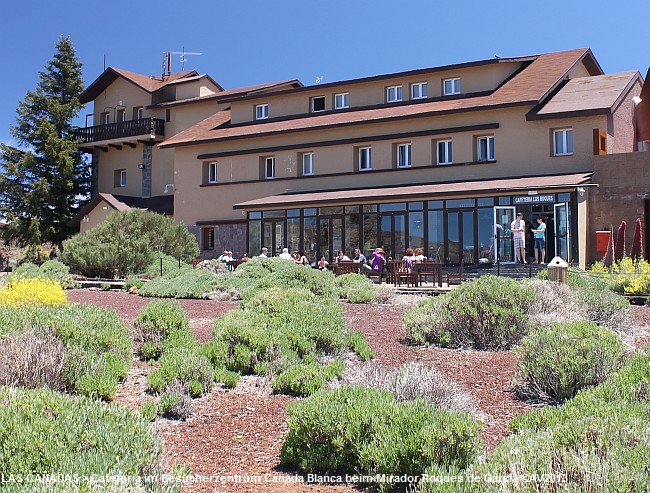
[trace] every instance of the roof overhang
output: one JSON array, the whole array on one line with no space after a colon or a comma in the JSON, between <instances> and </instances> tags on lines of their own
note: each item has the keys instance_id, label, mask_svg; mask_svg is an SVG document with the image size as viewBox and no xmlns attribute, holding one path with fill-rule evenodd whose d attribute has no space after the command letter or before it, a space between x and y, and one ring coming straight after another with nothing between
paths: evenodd
<instances>
[{"instance_id":1,"label":"roof overhang","mask_svg":"<svg viewBox=\"0 0 650 493\"><path fill-rule=\"evenodd\" d=\"M336 204L353 204L377 202L392 202L404 200L424 200L455 195L466 195L503 193L523 191L537 191L568 188L588 185L593 177L591 172L562 175L530 176L524 177L452 182L373 188L279 194L235 204L232 209L253 210L261 210L273 208L298 208L303 207Z\"/></svg>"}]
</instances>

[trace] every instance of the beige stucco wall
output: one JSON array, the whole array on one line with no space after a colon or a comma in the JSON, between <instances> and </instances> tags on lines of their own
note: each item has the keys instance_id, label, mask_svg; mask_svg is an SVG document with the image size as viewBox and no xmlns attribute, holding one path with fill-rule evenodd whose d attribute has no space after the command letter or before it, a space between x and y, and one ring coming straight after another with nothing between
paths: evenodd
<instances>
[{"instance_id":1,"label":"beige stucco wall","mask_svg":"<svg viewBox=\"0 0 650 493\"><path fill-rule=\"evenodd\" d=\"M288 191L311 191L358 187L468 180L588 171L592 169L592 143L593 128L606 128L606 117L598 116L573 119L569 122L558 120L526 122L525 115L530 107L515 108L417 119L391 123L372 124L243 140L177 148L175 160L175 219L191 225L198 220L241 219L242 212L232 210L233 204ZM324 147L305 147L300 149L229 156L217 159L217 179L220 185L201 187L204 163L195 158L200 154L230 151L234 149L257 148L358 137L368 138L356 144L341 144ZM435 141L445 137L453 138L454 162L474 162L475 136L490 134L495 136L495 162L456 166L431 166L435 158ZM337 176L298 178L290 180L268 180L228 185L221 185L226 182L259 179L259 156L274 155L276 159L276 178L296 177L300 152L314 151L316 174L331 173L345 173ZM500 128L484 132L465 132L429 137L403 138L381 141L374 140L370 136L490 123L499 123ZM551 129L569 127L574 130L574 152L573 156L551 157ZM413 157L413 169L379 173L393 168L393 147L397 142L411 141ZM353 173L356 148L363 145L372 145L372 171Z\"/></svg>"},{"instance_id":2,"label":"beige stucco wall","mask_svg":"<svg viewBox=\"0 0 650 493\"><path fill-rule=\"evenodd\" d=\"M176 88L176 100L179 100L197 97L214 93L220 90L206 78L203 78L187 82L175 84Z\"/></svg>"},{"instance_id":3,"label":"beige stucco wall","mask_svg":"<svg viewBox=\"0 0 650 493\"><path fill-rule=\"evenodd\" d=\"M116 210L111 206L107 203L103 199L95 208L86 215L88 217L88 221L81 220L80 225L80 232L83 233L91 229L99 224L104 221L109 214Z\"/></svg>"},{"instance_id":4,"label":"beige stucco wall","mask_svg":"<svg viewBox=\"0 0 650 493\"><path fill-rule=\"evenodd\" d=\"M110 122L114 122L114 110L108 106L113 107L121 103L125 107L125 120L133 120L133 107L146 106L151 104L151 97L149 93L132 83L122 78L118 78L99 95L94 101L94 125L100 125L105 123L100 118L101 113L105 110L110 113ZM154 116L151 111L144 109L144 117Z\"/></svg>"},{"instance_id":5,"label":"beige stucco wall","mask_svg":"<svg viewBox=\"0 0 650 493\"><path fill-rule=\"evenodd\" d=\"M332 110L334 106L334 94L347 92L350 96L350 107L356 107L381 104L386 103L386 87L402 84L402 97L405 102L410 99L411 83L427 82L428 97L437 97L442 95L442 80L450 78L461 77L461 93L469 93L494 89L521 65L517 63L499 63L495 64L410 76L397 75L392 78L352 84L342 84L334 86L314 86L310 89L298 91L294 93L274 96L267 95L232 103L232 123L239 123L254 120L255 105L269 103L269 118L306 113L310 112L311 97L325 96L325 110Z\"/></svg>"},{"instance_id":6,"label":"beige stucco wall","mask_svg":"<svg viewBox=\"0 0 650 493\"><path fill-rule=\"evenodd\" d=\"M98 191L112 194L123 195L138 196L141 194L142 182L142 171L138 168L138 164L142 163L142 148L143 144L137 144L137 147L133 149L124 145L121 150L110 148L108 152L99 152L99 160ZM114 187L114 172L125 168L127 175L126 187Z\"/></svg>"}]
</instances>

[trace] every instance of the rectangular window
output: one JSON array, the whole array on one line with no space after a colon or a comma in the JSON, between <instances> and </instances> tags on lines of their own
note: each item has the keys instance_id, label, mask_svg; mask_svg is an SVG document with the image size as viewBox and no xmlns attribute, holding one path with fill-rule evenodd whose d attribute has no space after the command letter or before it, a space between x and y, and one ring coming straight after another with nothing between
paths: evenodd
<instances>
[{"instance_id":1,"label":"rectangular window","mask_svg":"<svg viewBox=\"0 0 650 493\"><path fill-rule=\"evenodd\" d=\"M259 104L261 105L256 105L255 110L255 116L256 120L258 120L267 119L269 114L268 112L269 108L268 109L268 104Z\"/></svg>"},{"instance_id":2,"label":"rectangular window","mask_svg":"<svg viewBox=\"0 0 650 493\"><path fill-rule=\"evenodd\" d=\"M480 136L482 137L477 137L476 142L477 146L476 151L476 161L481 162L494 160L494 136Z\"/></svg>"},{"instance_id":3,"label":"rectangular window","mask_svg":"<svg viewBox=\"0 0 650 493\"><path fill-rule=\"evenodd\" d=\"M325 110L325 96L317 96L319 97L315 97L311 98L311 112L320 112Z\"/></svg>"},{"instance_id":4,"label":"rectangular window","mask_svg":"<svg viewBox=\"0 0 650 493\"><path fill-rule=\"evenodd\" d=\"M397 167L402 168L411 167L411 143L405 144L398 144L396 151L397 156L396 157Z\"/></svg>"},{"instance_id":5,"label":"rectangular window","mask_svg":"<svg viewBox=\"0 0 650 493\"><path fill-rule=\"evenodd\" d=\"M202 233L203 231L203 249L206 250L213 250L214 248L214 228L210 227L212 228L203 228Z\"/></svg>"},{"instance_id":6,"label":"rectangular window","mask_svg":"<svg viewBox=\"0 0 650 493\"><path fill-rule=\"evenodd\" d=\"M119 122L124 122L125 120L125 110L123 109L118 109L116 113L116 121Z\"/></svg>"},{"instance_id":7,"label":"rectangular window","mask_svg":"<svg viewBox=\"0 0 650 493\"><path fill-rule=\"evenodd\" d=\"M144 118L144 109L141 105L140 107L135 107L133 110L133 119L135 120Z\"/></svg>"},{"instance_id":8,"label":"rectangular window","mask_svg":"<svg viewBox=\"0 0 650 493\"><path fill-rule=\"evenodd\" d=\"M553 131L553 155L556 156L570 155L573 154L573 144L572 129L560 129Z\"/></svg>"},{"instance_id":9,"label":"rectangular window","mask_svg":"<svg viewBox=\"0 0 650 493\"><path fill-rule=\"evenodd\" d=\"M335 95L335 109L340 109L349 108L349 93L340 93Z\"/></svg>"},{"instance_id":10,"label":"rectangular window","mask_svg":"<svg viewBox=\"0 0 650 493\"><path fill-rule=\"evenodd\" d=\"M314 153L304 153L302 156L303 176L309 176L314 174Z\"/></svg>"},{"instance_id":11,"label":"rectangular window","mask_svg":"<svg viewBox=\"0 0 650 493\"><path fill-rule=\"evenodd\" d=\"M420 99L428 97L428 87L427 82L421 82L417 83L413 83L411 86L411 99Z\"/></svg>"},{"instance_id":12,"label":"rectangular window","mask_svg":"<svg viewBox=\"0 0 650 493\"><path fill-rule=\"evenodd\" d=\"M386 98L387 102L397 102L402 101L402 86L400 85L398 86L393 86L387 87Z\"/></svg>"},{"instance_id":13,"label":"rectangular window","mask_svg":"<svg viewBox=\"0 0 650 493\"><path fill-rule=\"evenodd\" d=\"M265 179L271 179L275 178L275 158L273 157L265 157L264 160Z\"/></svg>"},{"instance_id":14,"label":"rectangular window","mask_svg":"<svg viewBox=\"0 0 650 493\"><path fill-rule=\"evenodd\" d=\"M120 170L115 170L114 173L114 187L117 188L122 187L126 187L126 172L125 168Z\"/></svg>"},{"instance_id":15,"label":"rectangular window","mask_svg":"<svg viewBox=\"0 0 650 493\"><path fill-rule=\"evenodd\" d=\"M208 164L208 183L216 183L217 181L217 163L215 162L211 162L209 163Z\"/></svg>"},{"instance_id":16,"label":"rectangular window","mask_svg":"<svg viewBox=\"0 0 650 493\"><path fill-rule=\"evenodd\" d=\"M452 140L442 140L437 142L437 164L442 165L451 164L453 159L452 154Z\"/></svg>"},{"instance_id":17,"label":"rectangular window","mask_svg":"<svg viewBox=\"0 0 650 493\"><path fill-rule=\"evenodd\" d=\"M110 123L110 114L109 112L105 112L100 114L102 124L107 125Z\"/></svg>"},{"instance_id":18,"label":"rectangular window","mask_svg":"<svg viewBox=\"0 0 650 493\"><path fill-rule=\"evenodd\" d=\"M455 95L461 93L461 78L452 78L443 80L443 95Z\"/></svg>"},{"instance_id":19,"label":"rectangular window","mask_svg":"<svg viewBox=\"0 0 650 493\"><path fill-rule=\"evenodd\" d=\"M359 153L358 157L359 169L361 171L368 170L372 170L372 160L371 147L363 147L359 149Z\"/></svg>"}]
</instances>

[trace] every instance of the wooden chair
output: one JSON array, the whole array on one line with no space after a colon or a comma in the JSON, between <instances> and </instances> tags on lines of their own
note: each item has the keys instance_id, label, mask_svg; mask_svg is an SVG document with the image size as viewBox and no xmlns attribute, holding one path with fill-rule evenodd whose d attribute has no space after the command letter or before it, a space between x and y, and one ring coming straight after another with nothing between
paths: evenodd
<instances>
[{"instance_id":1,"label":"wooden chair","mask_svg":"<svg viewBox=\"0 0 650 493\"><path fill-rule=\"evenodd\" d=\"M424 261L414 266L416 270L415 274L417 283L419 285L423 282L427 282L427 278L431 278L431 282L441 287L442 285L442 263L431 261Z\"/></svg>"},{"instance_id":2,"label":"wooden chair","mask_svg":"<svg viewBox=\"0 0 650 493\"><path fill-rule=\"evenodd\" d=\"M392 282L396 285L401 286L403 281L408 285L415 285L414 277L414 273L412 268L412 264L405 260L396 260L391 263L392 269Z\"/></svg>"},{"instance_id":3,"label":"wooden chair","mask_svg":"<svg viewBox=\"0 0 650 493\"><path fill-rule=\"evenodd\" d=\"M335 275L337 276L350 273L360 273L363 265L359 262L347 261L339 261L335 266Z\"/></svg>"},{"instance_id":4,"label":"wooden chair","mask_svg":"<svg viewBox=\"0 0 650 493\"><path fill-rule=\"evenodd\" d=\"M454 281L454 285L456 280L458 281L458 284L461 284L463 279L464 259L462 259L459 268L458 272L452 272L446 273L447 286L448 285L449 287L452 283L452 279Z\"/></svg>"}]
</instances>

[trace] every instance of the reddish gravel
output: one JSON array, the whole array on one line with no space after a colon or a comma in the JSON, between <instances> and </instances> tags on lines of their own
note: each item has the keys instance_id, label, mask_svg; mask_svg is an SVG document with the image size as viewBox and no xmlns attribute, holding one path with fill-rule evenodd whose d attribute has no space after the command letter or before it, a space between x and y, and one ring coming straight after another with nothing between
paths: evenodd
<instances>
[{"instance_id":1,"label":"reddish gravel","mask_svg":"<svg viewBox=\"0 0 650 493\"><path fill-rule=\"evenodd\" d=\"M352 487L312 485L271 481L296 479L293 473L279 470L279 453L286 427L286 405L296 399L286 396L274 396L261 379L245 377L235 390L216 389L209 395L195 401L196 407L191 417L184 422L159 419L154 423L164 443L164 461L169 470L174 463L187 466L193 475L212 476L244 475L257 478L258 483L242 482L245 478L225 478L225 482L212 481L184 486L183 492L255 492L259 491L308 493L320 491L351 492ZM363 331L377 354L377 360L391 369L411 360L432 364L450 380L457 382L476 398L483 423L481 435L487 452L492 449L509 433L508 422L516 415L530 410L531 406L517 399L511 383L517 365L512 352L493 351L452 350L433 347L410 346L400 341L407 335L402 320L404 308L399 306L353 305L345 303L344 317L350 329ZM71 290L69 300L115 309L129 326L137 314L150 300L123 292L109 291ZM181 304L188 313L192 330L200 341L207 341L215 318L237 307L238 303L181 299ZM151 370L148 365L136 361L116 397L116 401L135 410L145 401L152 399L147 393L146 375ZM636 307L633 312L638 323L650 326L650 308Z\"/></svg>"}]
</instances>

